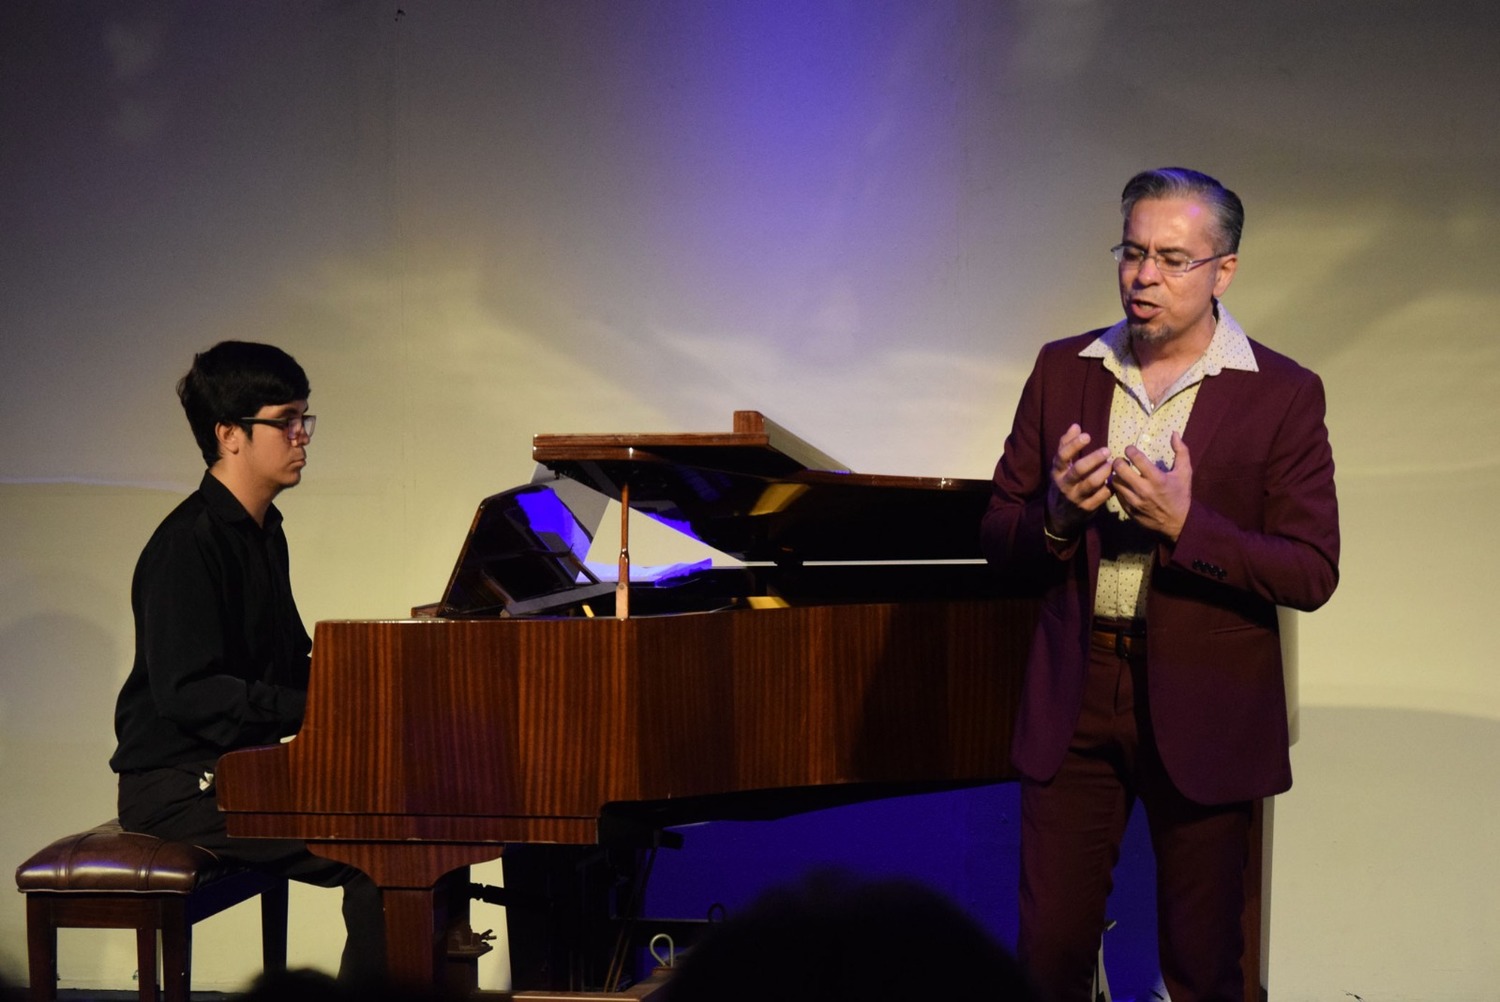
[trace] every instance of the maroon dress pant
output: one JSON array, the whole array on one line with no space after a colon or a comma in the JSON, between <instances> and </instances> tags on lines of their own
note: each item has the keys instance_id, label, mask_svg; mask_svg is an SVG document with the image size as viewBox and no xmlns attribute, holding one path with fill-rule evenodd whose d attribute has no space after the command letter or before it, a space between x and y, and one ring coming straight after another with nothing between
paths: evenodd
<instances>
[{"instance_id":1,"label":"maroon dress pant","mask_svg":"<svg viewBox=\"0 0 1500 1002\"><path fill-rule=\"evenodd\" d=\"M1106 922L1105 906L1128 817L1138 797L1146 811L1156 865L1159 956L1163 979L1173 1002L1243 1002L1243 888L1252 803L1205 806L1186 799L1170 781L1157 754L1147 701L1145 638L1134 638L1130 651L1117 644L1092 643L1084 703L1072 742L1059 772L1048 782L1023 780L1019 955L1049 1002L1089 1001L1096 958Z\"/></svg>"}]
</instances>

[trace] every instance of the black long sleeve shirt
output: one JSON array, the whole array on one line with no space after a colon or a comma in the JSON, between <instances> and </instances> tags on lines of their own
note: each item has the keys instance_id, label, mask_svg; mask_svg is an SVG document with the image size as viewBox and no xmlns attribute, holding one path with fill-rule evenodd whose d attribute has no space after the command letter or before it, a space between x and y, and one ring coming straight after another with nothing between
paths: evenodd
<instances>
[{"instance_id":1,"label":"black long sleeve shirt","mask_svg":"<svg viewBox=\"0 0 1500 1002\"><path fill-rule=\"evenodd\" d=\"M166 517L144 548L134 574L131 594L136 636L134 663L117 699L115 725L118 747L109 764L116 773L213 761L226 751L275 741L299 729L305 705L311 644L292 597L281 513L272 505L260 527L223 483L206 473L199 488Z\"/></svg>"}]
</instances>

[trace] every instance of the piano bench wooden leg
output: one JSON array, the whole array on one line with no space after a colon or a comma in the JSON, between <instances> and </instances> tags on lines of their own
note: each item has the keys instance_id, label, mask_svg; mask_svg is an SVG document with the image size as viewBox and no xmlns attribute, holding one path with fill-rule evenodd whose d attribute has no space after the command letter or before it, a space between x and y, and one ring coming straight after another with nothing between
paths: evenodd
<instances>
[{"instance_id":1,"label":"piano bench wooden leg","mask_svg":"<svg viewBox=\"0 0 1500 1002\"><path fill-rule=\"evenodd\" d=\"M285 967L288 892L286 879L224 865L210 850L123 831L115 821L55 841L23 863L16 872L18 889L26 895L30 997L35 1002L53 1002L57 993L57 930L67 928L133 929L136 933L140 1000L155 1002L158 992L158 957L163 961L161 987L168 1002L186 1002L190 996L192 925L252 897L262 898L263 955L268 970Z\"/></svg>"}]
</instances>

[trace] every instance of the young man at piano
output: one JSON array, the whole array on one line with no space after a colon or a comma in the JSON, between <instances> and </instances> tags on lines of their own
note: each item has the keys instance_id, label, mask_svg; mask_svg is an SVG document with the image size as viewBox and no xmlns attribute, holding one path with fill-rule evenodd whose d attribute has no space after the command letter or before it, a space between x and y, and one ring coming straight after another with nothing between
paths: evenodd
<instances>
[{"instance_id":1,"label":"young man at piano","mask_svg":"<svg viewBox=\"0 0 1500 1002\"><path fill-rule=\"evenodd\" d=\"M1338 581L1339 529L1323 387L1315 373L1249 339L1219 300L1235 275L1244 212L1239 198L1212 177L1177 167L1135 175L1122 192L1123 238L1114 249L1124 318L1114 326L1044 345L1023 392L998 467L981 537L992 564L1040 583L1043 605L1027 665L1011 758L1023 779L1019 955L1052 1002L1088 999L1119 842L1136 799L1145 809L1157 866L1158 940L1162 975L1173 1002L1243 1000L1243 885L1254 802L1289 789L1288 724L1276 606L1312 611L1328 600Z\"/></svg>"},{"instance_id":2,"label":"young man at piano","mask_svg":"<svg viewBox=\"0 0 1500 1002\"><path fill-rule=\"evenodd\" d=\"M198 355L176 389L207 468L198 489L166 516L144 548L134 574L131 597L135 628L134 663L117 699L115 725L118 745L110 764L117 774L120 823L129 830L204 846L225 859L312 884L342 888L347 939L339 975L351 983L378 978L384 973L384 926L378 889L358 869L312 855L300 841L229 838L217 806L214 773L218 757L231 750L276 742L300 729L305 704L311 644L292 597L282 516L272 501L284 490L300 483L315 420L307 411L310 388L305 372L290 355L271 345L225 341Z\"/></svg>"}]
</instances>

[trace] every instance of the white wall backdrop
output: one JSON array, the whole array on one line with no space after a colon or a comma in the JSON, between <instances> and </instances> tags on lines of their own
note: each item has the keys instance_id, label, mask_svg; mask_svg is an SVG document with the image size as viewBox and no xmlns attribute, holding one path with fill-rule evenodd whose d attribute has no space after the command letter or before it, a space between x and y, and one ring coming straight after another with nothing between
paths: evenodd
<instances>
[{"instance_id":1,"label":"white wall backdrop","mask_svg":"<svg viewBox=\"0 0 1500 1002\"><path fill-rule=\"evenodd\" d=\"M1278 802L1270 972L1275 999L1462 1000L1494 997L1500 936L1500 684L1492 651L1500 478L1500 185L1500 12L1482 2L1113 3L1106 0L880 0L440 4L403 0L206 4L12 1L0 6L0 797L7 810L0 856L18 862L48 839L111 815L112 701L131 659L128 583L139 546L202 470L171 388L196 352L223 338L267 340L288 348L310 372L320 423L304 485L283 498L304 618L388 617L437 598L478 498L528 479L533 432L727 429L733 409L756 407L860 471L987 477L1038 344L1113 321L1117 191L1137 168L1181 163L1216 174L1245 198L1248 218L1239 275L1226 300L1253 336L1319 370L1327 384L1345 537L1342 586L1328 608L1301 619L1301 741L1293 753L1298 785ZM253 922L226 915L199 930L198 985L235 987L255 968ZM64 936L63 984L127 989L130 937ZM333 967L339 942L336 902L311 890L294 899L293 962ZM0 966L24 979L24 911L18 894L0 909Z\"/></svg>"}]
</instances>

